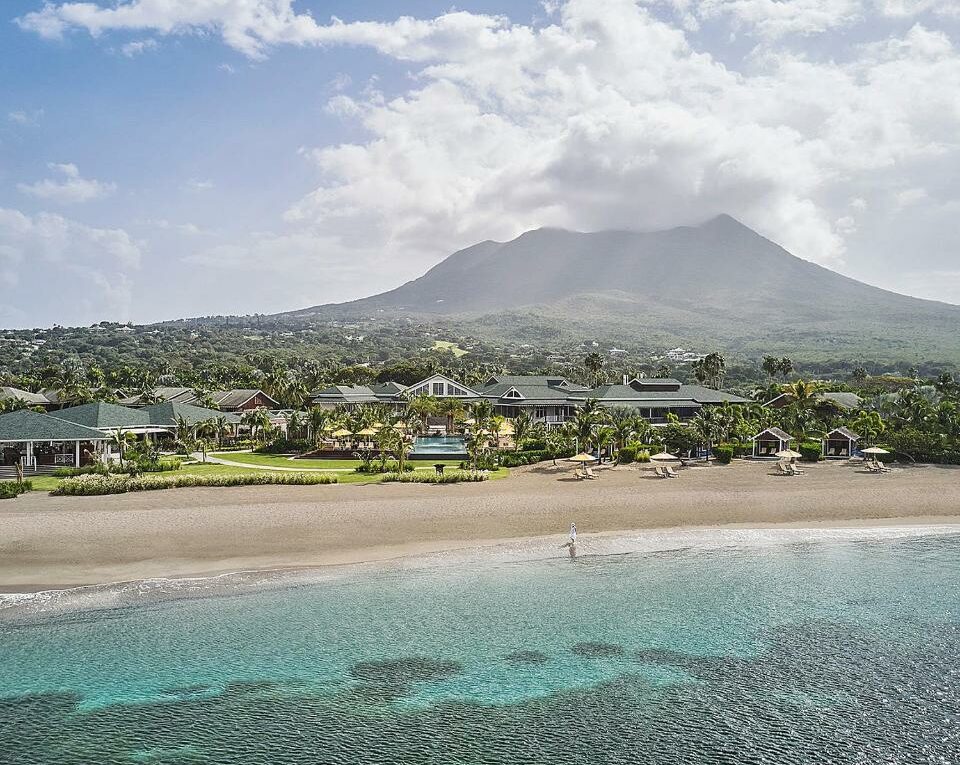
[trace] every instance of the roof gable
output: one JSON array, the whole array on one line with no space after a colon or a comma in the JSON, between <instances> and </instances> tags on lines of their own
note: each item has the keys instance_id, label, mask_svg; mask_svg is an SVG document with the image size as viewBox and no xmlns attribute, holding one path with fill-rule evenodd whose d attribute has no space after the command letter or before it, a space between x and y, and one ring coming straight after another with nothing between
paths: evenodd
<instances>
[{"instance_id":1,"label":"roof gable","mask_svg":"<svg viewBox=\"0 0 960 765\"><path fill-rule=\"evenodd\" d=\"M146 407L142 410L148 415L150 424L166 427L176 427L179 418L183 418L190 427L199 423L223 417L228 424L239 424L241 419L237 415L216 410L170 401L160 403Z\"/></svg>"},{"instance_id":2,"label":"roof gable","mask_svg":"<svg viewBox=\"0 0 960 765\"><path fill-rule=\"evenodd\" d=\"M30 410L19 410L0 416L0 442L51 441L90 441L105 440L106 436L99 431L45 414L34 412Z\"/></svg>"},{"instance_id":3,"label":"roof gable","mask_svg":"<svg viewBox=\"0 0 960 765\"><path fill-rule=\"evenodd\" d=\"M479 397L478 393L465 385L441 374L435 374L407 388L406 392L409 396L426 395L438 397L473 398ZM442 386L442 392L438 392L438 386Z\"/></svg>"},{"instance_id":4,"label":"roof gable","mask_svg":"<svg viewBox=\"0 0 960 765\"><path fill-rule=\"evenodd\" d=\"M144 427L150 424L148 415L142 409L135 409L103 402L95 402L68 408L57 411L55 417L88 427L99 429L118 429L130 427Z\"/></svg>"},{"instance_id":5,"label":"roof gable","mask_svg":"<svg viewBox=\"0 0 960 765\"><path fill-rule=\"evenodd\" d=\"M754 436L752 440L757 440L761 437L768 434L773 436L781 441L791 441L795 439L783 430L777 427L771 427L762 431L755 436Z\"/></svg>"}]
</instances>

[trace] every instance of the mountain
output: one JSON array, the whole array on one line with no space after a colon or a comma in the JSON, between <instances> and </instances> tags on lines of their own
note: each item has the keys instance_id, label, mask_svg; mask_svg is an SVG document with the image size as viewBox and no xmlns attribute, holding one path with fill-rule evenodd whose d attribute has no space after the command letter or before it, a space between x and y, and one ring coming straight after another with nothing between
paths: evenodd
<instances>
[{"instance_id":1,"label":"mountain","mask_svg":"<svg viewBox=\"0 0 960 765\"><path fill-rule=\"evenodd\" d=\"M486 241L455 253L420 277L386 293L347 303L321 306L296 312L292 316L342 319L409 316L428 322L529 341L543 334L585 333L622 346L631 342L649 347L704 344L746 354L781 353L798 357L836 357L866 354L875 359L960 359L960 307L908 297L864 284L797 257L724 214L701 225L647 233L627 231L580 233L557 229L538 229L505 243Z\"/></svg>"}]
</instances>

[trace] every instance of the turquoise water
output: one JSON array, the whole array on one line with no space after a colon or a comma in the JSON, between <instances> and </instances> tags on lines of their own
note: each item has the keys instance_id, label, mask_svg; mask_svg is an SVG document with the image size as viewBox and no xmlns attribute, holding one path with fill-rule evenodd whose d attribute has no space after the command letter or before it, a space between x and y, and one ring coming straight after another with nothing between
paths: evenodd
<instances>
[{"instance_id":1,"label":"turquoise water","mask_svg":"<svg viewBox=\"0 0 960 765\"><path fill-rule=\"evenodd\" d=\"M235 593L220 581L217 596L162 601L130 607L45 614L36 604L7 610L0 631L0 763L749 763L960 763L960 535L584 557L544 561L363 571L323 581Z\"/></svg>"},{"instance_id":2,"label":"turquoise water","mask_svg":"<svg viewBox=\"0 0 960 765\"><path fill-rule=\"evenodd\" d=\"M410 456L415 457L419 454L435 456L442 455L447 455L453 458L466 456L465 438L458 436L422 436L414 438L414 446Z\"/></svg>"}]
</instances>

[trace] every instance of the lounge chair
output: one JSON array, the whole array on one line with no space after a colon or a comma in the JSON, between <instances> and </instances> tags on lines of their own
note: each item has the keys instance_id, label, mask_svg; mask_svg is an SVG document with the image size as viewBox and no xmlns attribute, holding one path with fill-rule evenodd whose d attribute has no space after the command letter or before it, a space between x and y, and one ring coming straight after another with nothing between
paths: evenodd
<instances>
[{"instance_id":1,"label":"lounge chair","mask_svg":"<svg viewBox=\"0 0 960 765\"><path fill-rule=\"evenodd\" d=\"M786 463L782 462L778 462L777 465L780 476L781 475L789 476L794 475L791 471Z\"/></svg>"},{"instance_id":2,"label":"lounge chair","mask_svg":"<svg viewBox=\"0 0 960 765\"><path fill-rule=\"evenodd\" d=\"M591 467L585 467L585 477L589 479L596 479L597 475L594 472Z\"/></svg>"},{"instance_id":3,"label":"lounge chair","mask_svg":"<svg viewBox=\"0 0 960 765\"><path fill-rule=\"evenodd\" d=\"M669 476L666 472L664 467L659 466L655 466L655 475L659 478L669 478Z\"/></svg>"},{"instance_id":4,"label":"lounge chair","mask_svg":"<svg viewBox=\"0 0 960 765\"><path fill-rule=\"evenodd\" d=\"M799 468L793 463L789 463L787 466L788 474L793 476L804 475L805 471Z\"/></svg>"},{"instance_id":5,"label":"lounge chair","mask_svg":"<svg viewBox=\"0 0 960 765\"><path fill-rule=\"evenodd\" d=\"M875 473L880 473L884 472L875 462L868 460L864 460L864 464L868 471Z\"/></svg>"},{"instance_id":6,"label":"lounge chair","mask_svg":"<svg viewBox=\"0 0 960 765\"><path fill-rule=\"evenodd\" d=\"M889 472L892 470L885 466L883 462L876 460L874 464L878 468L880 472Z\"/></svg>"},{"instance_id":7,"label":"lounge chair","mask_svg":"<svg viewBox=\"0 0 960 765\"><path fill-rule=\"evenodd\" d=\"M664 466L664 470L668 478L675 478L680 477L678 473L675 472L671 466Z\"/></svg>"}]
</instances>

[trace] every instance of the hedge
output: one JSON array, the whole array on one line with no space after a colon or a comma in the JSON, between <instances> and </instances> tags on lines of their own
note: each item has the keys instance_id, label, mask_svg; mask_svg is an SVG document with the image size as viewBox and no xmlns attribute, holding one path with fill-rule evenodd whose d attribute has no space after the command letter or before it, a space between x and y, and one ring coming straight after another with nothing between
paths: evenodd
<instances>
[{"instance_id":1,"label":"hedge","mask_svg":"<svg viewBox=\"0 0 960 765\"><path fill-rule=\"evenodd\" d=\"M0 499L11 499L32 490L32 483L28 480L23 482L9 481L0 481Z\"/></svg>"},{"instance_id":2,"label":"hedge","mask_svg":"<svg viewBox=\"0 0 960 765\"><path fill-rule=\"evenodd\" d=\"M64 479L50 494L57 496L94 496L132 492L191 487L224 487L258 485L315 485L334 484L338 482L337 477L326 474L306 473L281 473L254 473L217 476L188 474L173 476L157 476L132 478L113 475L109 476L89 475Z\"/></svg>"},{"instance_id":3,"label":"hedge","mask_svg":"<svg viewBox=\"0 0 960 765\"><path fill-rule=\"evenodd\" d=\"M798 451L800 452L802 460L808 462L816 462L822 459L822 445L817 442L807 442L800 444Z\"/></svg>"},{"instance_id":4,"label":"hedge","mask_svg":"<svg viewBox=\"0 0 960 765\"><path fill-rule=\"evenodd\" d=\"M109 474L126 475L136 475L140 473L154 473L175 471L181 469L182 461L178 458L144 459L133 461L127 461L122 467L118 464L108 464L98 463L78 468L59 468L52 472L52 476L60 478L67 478L88 475L98 475L105 476Z\"/></svg>"},{"instance_id":5,"label":"hedge","mask_svg":"<svg viewBox=\"0 0 960 765\"><path fill-rule=\"evenodd\" d=\"M462 470L460 471L446 472L442 474L432 473L422 471L413 473L387 473L382 475L382 482L434 484L450 484L464 482L479 482L488 480L488 474Z\"/></svg>"},{"instance_id":6,"label":"hedge","mask_svg":"<svg viewBox=\"0 0 960 765\"><path fill-rule=\"evenodd\" d=\"M713 447L712 452L713 457L718 464L730 464L735 454L735 447L732 445L720 445Z\"/></svg>"}]
</instances>

